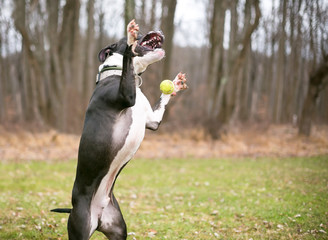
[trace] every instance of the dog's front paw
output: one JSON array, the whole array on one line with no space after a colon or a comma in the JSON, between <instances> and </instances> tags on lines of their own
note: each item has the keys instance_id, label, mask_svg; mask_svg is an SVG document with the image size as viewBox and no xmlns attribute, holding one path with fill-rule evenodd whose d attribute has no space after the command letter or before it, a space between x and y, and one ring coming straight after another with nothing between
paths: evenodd
<instances>
[{"instance_id":1,"label":"dog's front paw","mask_svg":"<svg viewBox=\"0 0 328 240\"><path fill-rule=\"evenodd\" d=\"M127 44L130 46L134 44L137 39L139 28L138 24L136 24L134 19L132 20L131 20L127 27Z\"/></svg>"},{"instance_id":2,"label":"dog's front paw","mask_svg":"<svg viewBox=\"0 0 328 240\"><path fill-rule=\"evenodd\" d=\"M173 81L175 90L174 91L172 94L174 97L176 94L176 93L182 90L184 90L188 88L187 84L186 83L187 80L186 75L185 73L181 73L181 72L178 74L177 75Z\"/></svg>"}]
</instances>

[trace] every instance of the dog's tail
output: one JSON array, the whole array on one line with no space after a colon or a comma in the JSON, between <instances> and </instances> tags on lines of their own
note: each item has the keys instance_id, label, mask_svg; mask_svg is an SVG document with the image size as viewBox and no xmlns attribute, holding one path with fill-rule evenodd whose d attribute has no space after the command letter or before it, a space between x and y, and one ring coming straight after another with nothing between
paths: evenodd
<instances>
[{"instance_id":1,"label":"dog's tail","mask_svg":"<svg viewBox=\"0 0 328 240\"><path fill-rule=\"evenodd\" d=\"M71 210L73 209L67 208L58 208L50 210L51 212L64 213L71 213Z\"/></svg>"}]
</instances>

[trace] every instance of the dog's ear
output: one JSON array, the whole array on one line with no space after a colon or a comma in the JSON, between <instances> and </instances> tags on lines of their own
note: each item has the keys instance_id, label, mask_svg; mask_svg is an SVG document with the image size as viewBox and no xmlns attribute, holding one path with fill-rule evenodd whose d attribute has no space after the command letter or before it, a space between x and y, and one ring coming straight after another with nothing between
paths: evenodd
<instances>
[{"instance_id":1,"label":"dog's ear","mask_svg":"<svg viewBox=\"0 0 328 240\"><path fill-rule=\"evenodd\" d=\"M114 44L109 46L108 46L100 51L98 55L98 57L99 61L103 63L106 59L109 56L113 54L113 51L112 51L114 48Z\"/></svg>"}]
</instances>

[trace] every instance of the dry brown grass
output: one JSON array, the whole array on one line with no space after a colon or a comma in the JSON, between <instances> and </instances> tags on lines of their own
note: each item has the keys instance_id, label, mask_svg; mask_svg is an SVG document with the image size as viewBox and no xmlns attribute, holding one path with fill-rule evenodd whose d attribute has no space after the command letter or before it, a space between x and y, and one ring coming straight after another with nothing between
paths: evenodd
<instances>
[{"instance_id":1,"label":"dry brown grass","mask_svg":"<svg viewBox=\"0 0 328 240\"><path fill-rule=\"evenodd\" d=\"M305 156L328 155L328 126L317 126L313 128L312 136L308 138L297 136L297 129L290 126L283 125L281 126L271 126L264 130L258 130L256 126L250 127L241 127L222 135L220 140L213 141L208 139L202 130L197 129L171 134L161 132L157 133L147 132L146 137L136 155L136 157L143 158L206 158L229 157L242 157L275 156L279 157L296 156ZM46 132L36 133L32 133L21 129L19 130L9 131L0 126L0 160L3 161L9 160L13 161L32 160L64 160L76 158L78 149L79 139L79 135L65 134L52 130Z\"/></svg>"},{"instance_id":2,"label":"dry brown grass","mask_svg":"<svg viewBox=\"0 0 328 240\"><path fill-rule=\"evenodd\" d=\"M203 131L199 130L194 130L187 132L171 135L162 133L160 137L153 134L147 136L138 153L138 156L155 158L178 157L212 158L221 157L240 157L275 156L279 157L300 156L305 156L328 155L328 126L315 127L312 134L309 138L298 136L297 129L290 126L282 125L284 126L272 126L267 129L258 130L255 126L251 127L247 127L231 130L227 133L222 135L220 140L213 141L207 138Z\"/></svg>"},{"instance_id":3,"label":"dry brown grass","mask_svg":"<svg viewBox=\"0 0 328 240\"><path fill-rule=\"evenodd\" d=\"M65 134L59 133L53 130L45 132L38 133L34 133L22 130L8 131L3 128L0 128L0 160L12 160L16 161L27 160L65 160L75 158L77 157L77 152L79 141L79 136L75 135Z\"/></svg>"}]
</instances>

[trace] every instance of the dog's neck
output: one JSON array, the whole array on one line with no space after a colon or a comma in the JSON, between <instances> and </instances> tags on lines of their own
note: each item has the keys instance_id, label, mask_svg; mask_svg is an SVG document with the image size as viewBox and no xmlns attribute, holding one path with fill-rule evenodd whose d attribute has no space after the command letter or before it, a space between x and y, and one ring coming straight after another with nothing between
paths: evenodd
<instances>
[{"instance_id":1,"label":"dog's neck","mask_svg":"<svg viewBox=\"0 0 328 240\"><path fill-rule=\"evenodd\" d=\"M135 73L138 74L144 72L149 65L162 59L165 55L165 51L161 49L156 49L156 50L149 52L146 54L142 56L137 56L133 58L133 64ZM106 66L115 66L119 68L122 68L123 60L123 55L122 55L118 53L114 53L106 59L104 63L99 66L99 72L101 72L105 65Z\"/></svg>"},{"instance_id":2,"label":"dog's neck","mask_svg":"<svg viewBox=\"0 0 328 240\"><path fill-rule=\"evenodd\" d=\"M97 83L108 76L115 75L121 75L123 60L123 55L122 55L118 53L114 53L106 59L99 67L99 74L97 75L97 79L96 81ZM165 55L165 51L161 49L157 49L153 51L152 51L141 57L137 56L133 58L133 63L135 75L137 76L141 73L144 72L149 65L162 59ZM103 72L105 67L114 68L112 67L117 68L110 71L105 71L103 75ZM137 77L138 82L136 86L141 85L142 81ZM101 72L101 76L99 75Z\"/></svg>"},{"instance_id":3,"label":"dog's neck","mask_svg":"<svg viewBox=\"0 0 328 240\"><path fill-rule=\"evenodd\" d=\"M117 53L113 53L111 56L106 59L104 63L99 66L98 71L101 72L105 66L116 66L118 68L122 68L123 59L123 55Z\"/></svg>"},{"instance_id":4,"label":"dog's neck","mask_svg":"<svg viewBox=\"0 0 328 240\"><path fill-rule=\"evenodd\" d=\"M98 71L99 71L96 77L96 83L108 77L108 76L117 75L121 76L122 75L122 71L123 55L116 53L114 53L114 54L107 58L104 63L99 66ZM136 78L136 86L139 87L142 85L142 79L138 74L138 70L135 74ZM137 68L140 68L140 62L137 66ZM134 64L135 66L135 62L134 60Z\"/></svg>"}]
</instances>

